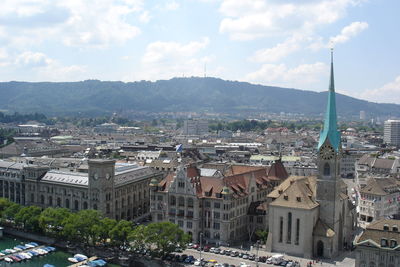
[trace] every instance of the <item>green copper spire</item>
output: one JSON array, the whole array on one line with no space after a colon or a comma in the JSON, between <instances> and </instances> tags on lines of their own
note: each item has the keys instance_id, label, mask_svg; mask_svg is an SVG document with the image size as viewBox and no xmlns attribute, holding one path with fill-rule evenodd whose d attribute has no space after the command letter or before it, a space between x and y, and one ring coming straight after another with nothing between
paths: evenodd
<instances>
[{"instance_id":1,"label":"green copper spire","mask_svg":"<svg viewBox=\"0 0 400 267\"><path fill-rule=\"evenodd\" d=\"M330 82L328 95L328 99L327 108L325 116L324 127L320 134L319 144L318 145L318 150L324 143L328 139L333 148L338 151L340 144L341 136L340 138L340 133L337 128L336 102L335 97L334 79L333 62L333 48L331 51L331 65Z\"/></svg>"}]
</instances>

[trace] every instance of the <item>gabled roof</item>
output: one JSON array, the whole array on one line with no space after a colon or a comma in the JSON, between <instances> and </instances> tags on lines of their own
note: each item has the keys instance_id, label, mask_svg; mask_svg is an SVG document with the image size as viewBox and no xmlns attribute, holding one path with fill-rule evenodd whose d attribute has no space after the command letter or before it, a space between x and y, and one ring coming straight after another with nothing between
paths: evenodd
<instances>
[{"instance_id":1,"label":"gabled roof","mask_svg":"<svg viewBox=\"0 0 400 267\"><path fill-rule=\"evenodd\" d=\"M290 177L287 179L272 192L267 196L275 199L270 205L271 206L287 207L291 208L306 209L313 209L319 205L315 198L315 188L316 177Z\"/></svg>"},{"instance_id":2,"label":"gabled roof","mask_svg":"<svg viewBox=\"0 0 400 267\"><path fill-rule=\"evenodd\" d=\"M400 220L380 219L380 220L373 222L367 226L366 230L362 233L360 237L355 241L355 245L372 245L379 248L393 250L400 250L400 234L399 230L400 224ZM386 247L382 247L382 242L381 244L382 239L386 239L388 243ZM392 239L397 242L396 246L389 247ZM397 226L397 230L393 229ZM385 231L385 226L387 227Z\"/></svg>"},{"instance_id":3,"label":"gabled roof","mask_svg":"<svg viewBox=\"0 0 400 267\"><path fill-rule=\"evenodd\" d=\"M392 193L390 192L396 191L396 192L400 191L400 185L396 179L392 178L369 178L366 185L360 191L360 193L370 194L384 196L390 194Z\"/></svg>"}]
</instances>

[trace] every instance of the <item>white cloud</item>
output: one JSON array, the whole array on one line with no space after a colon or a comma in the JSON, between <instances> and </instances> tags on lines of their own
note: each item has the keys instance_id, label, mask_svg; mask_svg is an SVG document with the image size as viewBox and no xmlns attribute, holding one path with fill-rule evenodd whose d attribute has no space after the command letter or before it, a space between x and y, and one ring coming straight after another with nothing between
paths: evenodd
<instances>
[{"instance_id":1,"label":"white cloud","mask_svg":"<svg viewBox=\"0 0 400 267\"><path fill-rule=\"evenodd\" d=\"M0 12L0 24L3 25L3 37L0 33L0 38L13 45L21 46L25 47L33 42L37 44L46 40L60 40L65 44L70 46L91 47L106 47L112 44L121 44L137 36L141 31L137 26L132 24L132 16L137 16L140 22L150 18L150 16L143 8L143 0L61 0L57 1L39 0L3 0ZM26 40L34 40L29 42Z\"/></svg>"},{"instance_id":2,"label":"white cloud","mask_svg":"<svg viewBox=\"0 0 400 267\"><path fill-rule=\"evenodd\" d=\"M250 57L250 60L256 62L275 62L279 60L300 49L301 48L300 43L302 42L301 38L296 37L292 37L290 38L289 38L283 42L278 44L271 48L261 49L256 51L252 57Z\"/></svg>"},{"instance_id":3,"label":"white cloud","mask_svg":"<svg viewBox=\"0 0 400 267\"><path fill-rule=\"evenodd\" d=\"M295 33L312 34L316 28L333 23L345 15L348 8L357 4L361 1L353 0L339 0L335 1L327 0L319 1L311 0L297 1L257 0L223 0L219 10L225 17L220 24L220 32L228 34L233 40L251 40L267 36L286 35Z\"/></svg>"},{"instance_id":4,"label":"white cloud","mask_svg":"<svg viewBox=\"0 0 400 267\"><path fill-rule=\"evenodd\" d=\"M354 22L349 25L345 27L342 29L340 34L336 36L330 38L330 43L334 44L333 45L347 42L350 38L355 36L359 34L361 32L368 28L368 23L364 22Z\"/></svg>"},{"instance_id":5,"label":"white cloud","mask_svg":"<svg viewBox=\"0 0 400 267\"><path fill-rule=\"evenodd\" d=\"M396 77L394 81L388 83L379 88L367 90L362 93L361 93L359 97L366 99L373 102L394 103L400 104L400 75Z\"/></svg>"},{"instance_id":6,"label":"white cloud","mask_svg":"<svg viewBox=\"0 0 400 267\"><path fill-rule=\"evenodd\" d=\"M202 53L209 44L209 38L205 37L198 41L192 41L187 43L171 42L163 42L159 41L148 44L145 52L141 60L141 65L139 70L134 73L125 76L123 80L138 80L147 79L151 80L164 79L168 79L174 77L178 77L183 75L188 76L198 76L203 75L205 64L212 62L215 57L211 55L202 55Z\"/></svg>"},{"instance_id":7,"label":"white cloud","mask_svg":"<svg viewBox=\"0 0 400 267\"><path fill-rule=\"evenodd\" d=\"M320 82L321 77L325 77L324 74L328 73L328 64L317 62L312 64L302 64L298 66L293 68L289 68L284 64L263 64L261 68L254 72L250 73L246 75L245 79L249 81L254 82L271 85L296 88L305 88L309 89L316 84Z\"/></svg>"},{"instance_id":8,"label":"white cloud","mask_svg":"<svg viewBox=\"0 0 400 267\"><path fill-rule=\"evenodd\" d=\"M139 21L143 23L148 23L150 21L151 17L148 11L146 10L144 11L143 11L139 17Z\"/></svg>"},{"instance_id":9,"label":"white cloud","mask_svg":"<svg viewBox=\"0 0 400 267\"><path fill-rule=\"evenodd\" d=\"M39 52L26 51L17 56L13 65L17 70L19 72L35 81L67 81L80 79L84 79L86 74L86 66L72 65L64 66L57 61L49 57L43 53Z\"/></svg>"},{"instance_id":10,"label":"white cloud","mask_svg":"<svg viewBox=\"0 0 400 267\"><path fill-rule=\"evenodd\" d=\"M181 58L186 58L194 55L200 50L205 48L209 44L209 40L206 36L202 41L193 41L187 44L183 44L176 42L159 42L161 41L151 43L147 46L146 51L142 59L142 63L160 63L170 61L172 64L174 60Z\"/></svg>"},{"instance_id":11,"label":"white cloud","mask_svg":"<svg viewBox=\"0 0 400 267\"><path fill-rule=\"evenodd\" d=\"M172 10L177 10L180 6L180 4L175 1L171 1L169 2L165 5L165 9L167 10L174 11Z\"/></svg>"},{"instance_id":12,"label":"white cloud","mask_svg":"<svg viewBox=\"0 0 400 267\"><path fill-rule=\"evenodd\" d=\"M52 63L52 60L48 58L45 54L39 52L35 52L27 51L17 56L15 63L20 66L25 67L33 68L38 67L42 67L47 66Z\"/></svg>"}]
</instances>

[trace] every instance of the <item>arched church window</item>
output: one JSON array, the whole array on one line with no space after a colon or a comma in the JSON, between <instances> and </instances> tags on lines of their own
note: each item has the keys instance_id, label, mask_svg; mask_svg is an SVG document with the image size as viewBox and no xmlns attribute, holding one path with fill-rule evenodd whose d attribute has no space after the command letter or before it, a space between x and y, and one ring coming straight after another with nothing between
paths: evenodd
<instances>
[{"instance_id":1,"label":"arched church window","mask_svg":"<svg viewBox=\"0 0 400 267\"><path fill-rule=\"evenodd\" d=\"M329 176L330 174L330 167L329 163L325 163L323 170L324 177L325 176Z\"/></svg>"}]
</instances>

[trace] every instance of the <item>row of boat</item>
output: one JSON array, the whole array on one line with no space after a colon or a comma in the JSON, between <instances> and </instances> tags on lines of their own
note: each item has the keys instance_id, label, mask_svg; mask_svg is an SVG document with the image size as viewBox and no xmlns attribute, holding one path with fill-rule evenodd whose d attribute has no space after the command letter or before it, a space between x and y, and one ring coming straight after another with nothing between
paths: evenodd
<instances>
[{"instance_id":1,"label":"row of boat","mask_svg":"<svg viewBox=\"0 0 400 267\"><path fill-rule=\"evenodd\" d=\"M96 259L96 257L93 257L89 259L88 261L88 258L88 257L82 254L75 254L74 257L72 257L68 258L68 261L75 263L82 262L86 260L87 260L86 264L82 265L79 266L81 267L99 267L106 266L107 262L101 259Z\"/></svg>"},{"instance_id":2,"label":"row of boat","mask_svg":"<svg viewBox=\"0 0 400 267\"><path fill-rule=\"evenodd\" d=\"M4 258L4 261L9 263L16 262L20 262L22 261L31 259L33 257L44 255L56 250L54 247L49 247L51 246L45 247L39 247L38 243L32 242L31 242L24 245L18 245L11 249L7 249L0 251L0 260Z\"/></svg>"}]
</instances>

